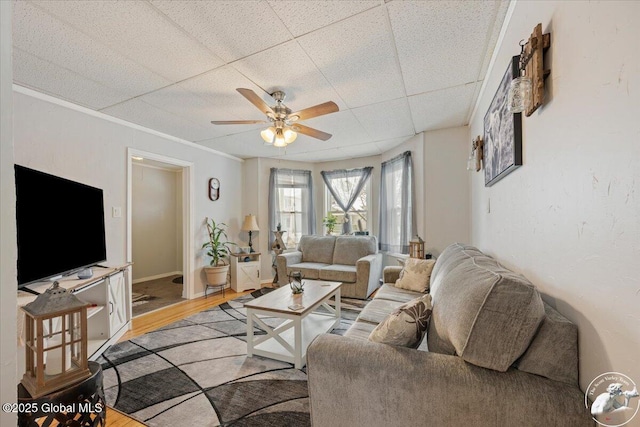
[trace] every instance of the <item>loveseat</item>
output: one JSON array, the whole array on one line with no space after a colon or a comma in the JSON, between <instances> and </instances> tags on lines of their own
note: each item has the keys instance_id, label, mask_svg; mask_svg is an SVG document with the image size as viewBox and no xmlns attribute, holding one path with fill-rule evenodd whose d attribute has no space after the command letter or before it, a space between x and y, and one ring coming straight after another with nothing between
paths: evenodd
<instances>
[{"instance_id":1,"label":"loveseat","mask_svg":"<svg viewBox=\"0 0 640 427\"><path fill-rule=\"evenodd\" d=\"M429 280L433 307L425 338L417 349L372 342L367 338L377 325L402 304L425 295L393 286L400 272L400 267L385 267L383 285L344 336L324 334L316 338L307 349L307 367L312 423L314 427L337 426L589 426L595 425L584 403L584 396L578 385L578 360L577 327L541 299L540 294L527 279L502 267L498 262L471 246L452 244L437 259Z\"/></svg>"},{"instance_id":2,"label":"loveseat","mask_svg":"<svg viewBox=\"0 0 640 427\"><path fill-rule=\"evenodd\" d=\"M343 282L340 296L365 299L376 289L380 286L379 282L382 272L382 254L378 252L376 236L328 236L306 235L301 237L297 250L277 255L276 262L278 277L278 284L282 286L288 284L288 275L293 271L300 271L304 278Z\"/></svg>"}]
</instances>

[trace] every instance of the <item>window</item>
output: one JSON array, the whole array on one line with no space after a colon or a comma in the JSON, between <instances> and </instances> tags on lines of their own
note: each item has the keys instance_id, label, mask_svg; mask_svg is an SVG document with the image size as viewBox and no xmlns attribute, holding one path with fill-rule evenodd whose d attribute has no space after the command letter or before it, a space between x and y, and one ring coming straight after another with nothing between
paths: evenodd
<instances>
[{"instance_id":1,"label":"window","mask_svg":"<svg viewBox=\"0 0 640 427\"><path fill-rule=\"evenodd\" d=\"M379 246L382 251L407 254L409 249L409 242L417 229L414 210L414 190L411 151L407 152L381 164L380 203Z\"/></svg>"},{"instance_id":2,"label":"window","mask_svg":"<svg viewBox=\"0 0 640 427\"><path fill-rule=\"evenodd\" d=\"M288 249L296 247L302 235L315 234L315 215L313 205L313 196L311 171L272 168L270 176L269 209L269 222L271 230L275 230L279 222L282 228L286 232L283 236L284 243ZM273 233L269 235L269 244L273 244L274 238Z\"/></svg>"},{"instance_id":3,"label":"window","mask_svg":"<svg viewBox=\"0 0 640 427\"><path fill-rule=\"evenodd\" d=\"M321 174L326 185L325 206L327 207L326 211L331 213L338 217L337 226L333 231L333 234L349 234L353 231L363 231L367 230L368 209L367 199L370 192L367 186L373 167L366 167L355 169L345 169L330 171L322 171Z\"/></svg>"}]
</instances>

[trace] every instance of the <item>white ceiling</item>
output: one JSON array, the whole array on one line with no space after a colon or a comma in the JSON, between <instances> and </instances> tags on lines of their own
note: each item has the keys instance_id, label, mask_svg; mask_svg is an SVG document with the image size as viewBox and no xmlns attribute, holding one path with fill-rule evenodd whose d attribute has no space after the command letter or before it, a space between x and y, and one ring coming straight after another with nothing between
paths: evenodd
<instances>
[{"instance_id":1,"label":"white ceiling","mask_svg":"<svg viewBox=\"0 0 640 427\"><path fill-rule=\"evenodd\" d=\"M44 1L13 1L14 82L133 123L240 157L282 157L304 161L324 161L380 154L422 131L466 125L490 61L509 1L383 1L158 1ZM286 104L295 111L331 100L339 106L340 112L303 121L307 125L334 135L325 142L302 135L285 150L264 146L259 134L262 125L240 125L212 126L211 120L265 119L261 112L234 90L239 87L250 88L271 105L275 104L268 94L279 88L287 93Z\"/></svg>"}]
</instances>

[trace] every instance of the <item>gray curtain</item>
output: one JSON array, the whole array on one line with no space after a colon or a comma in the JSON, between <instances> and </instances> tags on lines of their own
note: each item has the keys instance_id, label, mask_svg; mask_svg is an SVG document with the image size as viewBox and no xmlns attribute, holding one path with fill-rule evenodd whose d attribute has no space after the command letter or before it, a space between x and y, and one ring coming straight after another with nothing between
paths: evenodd
<instances>
[{"instance_id":1,"label":"gray curtain","mask_svg":"<svg viewBox=\"0 0 640 427\"><path fill-rule=\"evenodd\" d=\"M345 213L342 234L350 234L352 229L351 222L349 218L348 212L352 207L367 181L371 175L373 167L360 168L348 170L344 169L329 171L322 171L321 175L331 194L340 208Z\"/></svg>"},{"instance_id":2,"label":"gray curtain","mask_svg":"<svg viewBox=\"0 0 640 427\"><path fill-rule=\"evenodd\" d=\"M415 214L413 174L411 152L407 151L402 154L381 164L380 200L379 219L379 247L381 251L407 254L409 250L409 242L417 230Z\"/></svg>"},{"instance_id":3,"label":"gray curtain","mask_svg":"<svg viewBox=\"0 0 640 427\"><path fill-rule=\"evenodd\" d=\"M269 248L273 243L275 237L271 231L276 230L277 224L281 222L282 228L290 234L284 239L296 237L297 241L301 235L316 234L316 222L313 191L312 176L311 171L287 169L271 168L270 173L268 206L269 212ZM295 191L287 191L288 188Z\"/></svg>"}]
</instances>

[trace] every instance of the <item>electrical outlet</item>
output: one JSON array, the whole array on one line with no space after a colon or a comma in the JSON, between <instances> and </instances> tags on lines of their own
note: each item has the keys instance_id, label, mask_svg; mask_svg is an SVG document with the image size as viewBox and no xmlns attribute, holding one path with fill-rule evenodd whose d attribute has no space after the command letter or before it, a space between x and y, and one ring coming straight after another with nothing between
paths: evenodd
<instances>
[{"instance_id":1,"label":"electrical outlet","mask_svg":"<svg viewBox=\"0 0 640 427\"><path fill-rule=\"evenodd\" d=\"M112 207L112 217L115 218L120 218L122 215L122 208L120 207Z\"/></svg>"}]
</instances>

